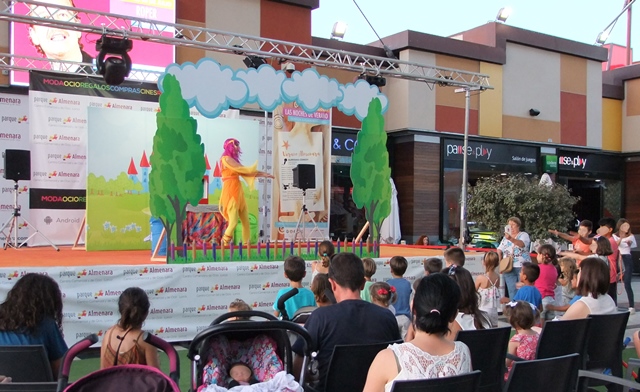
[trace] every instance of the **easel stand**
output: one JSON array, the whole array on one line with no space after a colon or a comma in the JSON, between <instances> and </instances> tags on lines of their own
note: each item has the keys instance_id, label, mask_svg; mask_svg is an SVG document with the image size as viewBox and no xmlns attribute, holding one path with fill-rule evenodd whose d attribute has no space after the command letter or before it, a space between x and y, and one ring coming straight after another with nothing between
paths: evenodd
<instances>
[{"instance_id":1,"label":"easel stand","mask_svg":"<svg viewBox=\"0 0 640 392\"><path fill-rule=\"evenodd\" d=\"M313 228L310 233L311 236L315 230L321 239L323 236L315 220L306 207L306 189L302 189L302 205L298 220L296 226L293 240L294 242L298 240L307 241L306 230L306 224L305 217L309 216L309 221L313 223ZM301 231L301 238L297 237ZM300 229L302 224L302 230Z\"/></svg>"},{"instance_id":2,"label":"easel stand","mask_svg":"<svg viewBox=\"0 0 640 392\"><path fill-rule=\"evenodd\" d=\"M30 239L39 234L44 239L58 252L59 248L33 225L21 216L20 210L21 208L18 203L18 187L19 189L18 181L13 181L15 182L13 191L14 195L14 205L12 217L4 224L0 230L0 233L5 234L5 242L3 247L5 251L9 247L16 249L18 249L25 245ZM18 230L20 225L20 221L24 222L28 228L31 228L34 232L20 244L18 240ZM8 234L4 231L9 227Z\"/></svg>"}]
</instances>

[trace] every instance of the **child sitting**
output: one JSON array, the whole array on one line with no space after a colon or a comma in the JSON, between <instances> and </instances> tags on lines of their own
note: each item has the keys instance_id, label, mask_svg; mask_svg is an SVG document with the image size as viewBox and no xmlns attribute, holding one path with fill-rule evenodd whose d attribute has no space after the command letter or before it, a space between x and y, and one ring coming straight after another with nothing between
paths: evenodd
<instances>
[{"instance_id":1,"label":"child sitting","mask_svg":"<svg viewBox=\"0 0 640 392\"><path fill-rule=\"evenodd\" d=\"M284 263L284 275L290 282L290 288L281 289L277 294L273 307L275 316L280 317L280 312L277 307L279 298L286 294L291 288L298 288L298 293L285 302L285 309L289 318L292 318L297 310L302 307L309 306L316 306L314 295L309 289L302 287L302 280L306 275L306 267L305 262L300 256L289 256Z\"/></svg>"},{"instance_id":2,"label":"child sitting","mask_svg":"<svg viewBox=\"0 0 640 392\"><path fill-rule=\"evenodd\" d=\"M236 298L236 299L229 304L227 311L230 312L247 311L251 311L252 309L244 300ZM232 317L227 319L227 321L243 321L250 320L250 317Z\"/></svg>"},{"instance_id":3,"label":"child sitting","mask_svg":"<svg viewBox=\"0 0 640 392\"><path fill-rule=\"evenodd\" d=\"M371 279L376 272L377 268L376 264L374 260L370 258L363 258L362 261L364 266L365 278L365 284L360 294L361 298L362 299L369 302L372 302L371 296L369 290L369 289L373 283Z\"/></svg>"},{"instance_id":4,"label":"child sitting","mask_svg":"<svg viewBox=\"0 0 640 392\"><path fill-rule=\"evenodd\" d=\"M373 304L389 309L395 316L396 312L392 304L396 302L397 295L395 287L391 286L387 283L383 282L376 282L371 285L369 289L371 301ZM399 326L400 330L401 328L400 324Z\"/></svg>"},{"instance_id":5,"label":"child sitting","mask_svg":"<svg viewBox=\"0 0 640 392\"><path fill-rule=\"evenodd\" d=\"M549 310L557 312L564 312L576 301L582 296L576 295L577 281L577 275L578 271L576 261L570 257L564 257L559 260L561 271L558 281L562 288L562 301L556 301L556 304L550 304L546 306L545 310Z\"/></svg>"},{"instance_id":6,"label":"child sitting","mask_svg":"<svg viewBox=\"0 0 640 392\"><path fill-rule=\"evenodd\" d=\"M328 294L332 292L330 283L328 279L328 275L319 273L315 276L311 284L310 289L313 292L316 304L319 307L327 306L333 304L333 302Z\"/></svg>"},{"instance_id":7,"label":"child sitting","mask_svg":"<svg viewBox=\"0 0 640 392\"><path fill-rule=\"evenodd\" d=\"M325 240L320 243L318 249L318 253L321 257L320 262L316 261L312 261L312 281L318 273L328 274L328 271L331 259L335 253L335 247L331 241Z\"/></svg>"},{"instance_id":8,"label":"child sitting","mask_svg":"<svg viewBox=\"0 0 640 392\"><path fill-rule=\"evenodd\" d=\"M545 309L547 305L555 303L555 291L558 274L557 270L554 264L557 264L555 248L551 245L545 244L539 247L537 257L538 265L540 272L538 279L534 282L535 287L539 290L542 297L542 303L543 309ZM549 313L543 311L541 315L542 322L553 318L553 311L549 311Z\"/></svg>"},{"instance_id":9,"label":"child sitting","mask_svg":"<svg viewBox=\"0 0 640 392\"><path fill-rule=\"evenodd\" d=\"M507 314L509 318L509 322L516 331L515 335L510 340L508 346L508 353L516 356L525 360L531 360L535 359L539 334L531 329L535 323L537 310L531 304L525 301L513 301L506 305ZM511 369L513 360L506 358L507 371L505 374L505 381Z\"/></svg>"},{"instance_id":10,"label":"child sitting","mask_svg":"<svg viewBox=\"0 0 640 392\"><path fill-rule=\"evenodd\" d=\"M392 278L386 282L395 288L397 296L395 308L396 312L396 320L401 329L401 337L404 338L411 323L411 316L409 302L411 294L411 285L403 276L407 269L408 265L406 258L399 256L395 256L390 259L390 266Z\"/></svg>"},{"instance_id":11,"label":"child sitting","mask_svg":"<svg viewBox=\"0 0 640 392\"><path fill-rule=\"evenodd\" d=\"M250 385L258 383L250 367L246 363L240 362L236 362L238 363L231 364L229 370L229 376L231 380L228 383L228 388L243 385Z\"/></svg>"},{"instance_id":12,"label":"child sitting","mask_svg":"<svg viewBox=\"0 0 640 392\"><path fill-rule=\"evenodd\" d=\"M159 369L159 362L157 349L144 341L142 337L144 332L141 328L149 312L150 304L147 294L139 287L130 287L123 291L118 300L118 309L121 316L116 325L112 326L106 333L101 349L101 369L117 365L136 364L152 366Z\"/></svg>"},{"instance_id":13,"label":"child sitting","mask_svg":"<svg viewBox=\"0 0 640 392\"><path fill-rule=\"evenodd\" d=\"M480 298L479 309L487 313L492 327L498 327L498 310L500 303L500 275L495 271L499 264L499 256L494 250L486 253L483 259L483 265L485 269L485 274L477 276L475 282L476 289Z\"/></svg>"},{"instance_id":14,"label":"child sitting","mask_svg":"<svg viewBox=\"0 0 640 392\"><path fill-rule=\"evenodd\" d=\"M539 291L534 285L540 274L540 270L539 266L530 262L526 262L522 264L519 278L522 285L516 293L513 301L522 300L530 303L540 311L542 311L542 297ZM510 302L509 298L503 297L500 303L506 303Z\"/></svg>"},{"instance_id":15,"label":"child sitting","mask_svg":"<svg viewBox=\"0 0 640 392\"><path fill-rule=\"evenodd\" d=\"M433 257L423 260L423 264L425 272L424 271L425 276L429 275L429 274L441 272L443 268L443 263L441 259L436 257Z\"/></svg>"}]
</instances>

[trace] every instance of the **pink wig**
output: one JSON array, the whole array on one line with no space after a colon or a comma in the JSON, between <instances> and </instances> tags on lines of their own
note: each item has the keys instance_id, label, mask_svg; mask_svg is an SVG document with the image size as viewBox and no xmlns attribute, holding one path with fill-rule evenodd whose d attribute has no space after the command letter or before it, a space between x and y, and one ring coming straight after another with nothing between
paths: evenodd
<instances>
[{"instance_id":1,"label":"pink wig","mask_svg":"<svg viewBox=\"0 0 640 392\"><path fill-rule=\"evenodd\" d=\"M234 159L239 162L239 160L241 153L240 146L239 148L240 142L236 139L230 138L224 141L223 148L224 151L221 157L228 156Z\"/></svg>"}]
</instances>

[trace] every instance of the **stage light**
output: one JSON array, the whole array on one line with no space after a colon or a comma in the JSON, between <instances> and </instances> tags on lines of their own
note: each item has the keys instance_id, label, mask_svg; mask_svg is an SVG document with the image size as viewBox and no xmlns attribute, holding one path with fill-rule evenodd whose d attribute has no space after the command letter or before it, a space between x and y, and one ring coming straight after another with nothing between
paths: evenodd
<instances>
[{"instance_id":1,"label":"stage light","mask_svg":"<svg viewBox=\"0 0 640 392\"><path fill-rule=\"evenodd\" d=\"M345 22L339 21L334 23L331 34L331 39L339 40L343 39L346 33L347 29L347 25Z\"/></svg>"},{"instance_id":2,"label":"stage light","mask_svg":"<svg viewBox=\"0 0 640 392\"><path fill-rule=\"evenodd\" d=\"M499 11L495 19L496 22L502 23L506 22L506 21L510 15L511 11L511 7L504 7L499 10Z\"/></svg>"},{"instance_id":3,"label":"stage light","mask_svg":"<svg viewBox=\"0 0 640 392\"><path fill-rule=\"evenodd\" d=\"M363 73L359 75L356 79L356 82L359 78L360 79L364 80L371 85L374 85L378 87L384 87L386 84L386 78L383 77L378 75L368 75Z\"/></svg>"},{"instance_id":4,"label":"stage light","mask_svg":"<svg viewBox=\"0 0 640 392\"><path fill-rule=\"evenodd\" d=\"M529 111L530 116L535 117L539 115L540 113L540 111L536 109L531 108Z\"/></svg>"},{"instance_id":5,"label":"stage light","mask_svg":"<svg viewBox=\"0 0 640 392\"><path fill-rule=\"evenodd\" d=\"M96 63L98 73L103 76L106 83L110 85L120 85L129 74L132 66L130 57L127 53L133 48L133 42L126 38L111 37L104 35L96 41L96 51L99 51ZM112 54L113 56L105 57Z\"/></svg>"},{"instance_id":6,"label":"stage light","mask_svg":"<svg viewBox=\"0 0 640 392\"><path fill-rule=\"evenodd\" d=\"M253 68L257 69L259 67L264 64L266 64L266 61L261 57L253 55L249 55L244 58L243 61L247 68Z\"/></svg>"}]
</instances>

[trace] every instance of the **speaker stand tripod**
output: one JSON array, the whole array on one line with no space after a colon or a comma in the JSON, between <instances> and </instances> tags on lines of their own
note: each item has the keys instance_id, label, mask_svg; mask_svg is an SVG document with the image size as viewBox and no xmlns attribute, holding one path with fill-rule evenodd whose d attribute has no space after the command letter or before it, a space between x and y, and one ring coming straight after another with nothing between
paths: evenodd
<instances>
[{"instance_id":1,"label":"speaker stand tripod","mask_svg":"<svg viewBox=\"0 0 640 392\"><path fill-rule=\"evenodd\" d=\"M18 198L19 190L18 181L13 181L15 182L13 191L14 195L14 206L11 218L4 224L0 230L1 234L5 235L5 242L3 247L5 251L9 247L16 249L18 249L25 245L30 239L39 234L57 251L60 249L33 225L21 216L20 210L22 209L18 203ZM18 236L18 231L20 226L21 221L28 227L35 231L21 243L19 243ZM8 235L4 230L8 228Z\"/></svg>"},{"instance_id":2,"label":"speaker stand tripod","mask_svg":"<svg viewBox=\"0 0 640 392\"><path fill-rule=\"evenodd\" d=\"M306 207L306 189L302 189L302 205L299 217L296 226L293 241L299 240L298 235L301 231L301 238L300 238L303 242L307 240L306 230L306 223L305 218L308 217L310 222L313 224L313 228L309 233L311 236L315 230L322 238L322 233L317 224L315 220ZM300 229L302 225L302 231Z\"/></svg>"}]
</instances>

